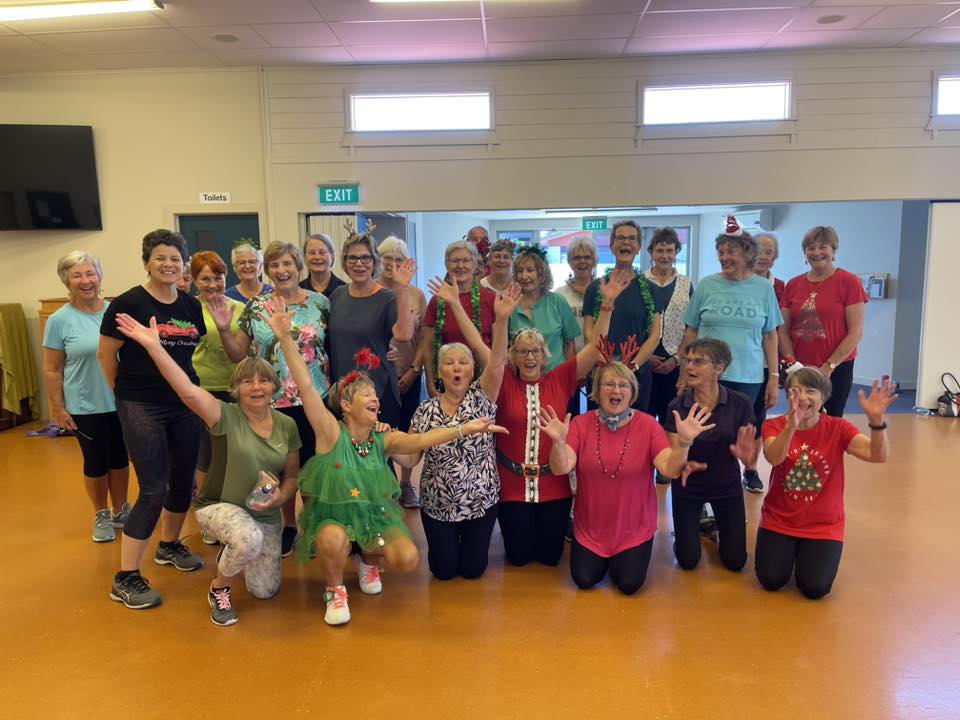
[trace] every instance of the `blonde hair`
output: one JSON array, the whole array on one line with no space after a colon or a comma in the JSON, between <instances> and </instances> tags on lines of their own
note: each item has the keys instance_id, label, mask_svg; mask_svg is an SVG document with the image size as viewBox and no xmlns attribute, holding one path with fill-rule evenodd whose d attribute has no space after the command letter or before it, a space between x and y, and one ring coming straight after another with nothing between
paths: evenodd
<instances>
[{"instance_id":1,"label":"blonde hair","mask_svg":"<svg viewBox=\"0 0 960 720\"><path fill-rule=\"evenodd\" d=\"M631 393L630 406L632 406L639 396L639 385L635 373L628 368L625 364L619 361L614 361L608 365L598 369L594 374L590 398L595 402L599 403L599 391L605 374L612 374L628 381L631 388Z\"/></svg>"},{"instance_id":2,"label":"blonde hair","mask_svg":"<svg viewBox=\"0 0 960 720\"><path fill-rule=\"evenodd\" d=\"M263 263L265 268L268 268L270 263L277 260L287 253L291 256L299 272L303 271L304 263L303 256L299 247L291 243L286 243L279 241L273 241L268 245L263 254Z\"/></svg>"},{"instance_id":3,"label":"blonde hair","mask_svg":"<svg viewBox=\"0 0 960 720\"><path fill-rule=\"evenodd\" d=\"M262 357L246 357L238 363L232 375L229 385L229 392L232 397L238 399L238 390L242 382L258 376L271 382L274 388L274 395L279 389L281 384L278 375L272 366Z\"/></svg>"},{"instance_id":4,"label":"blonde hair","mask_svg":"<svg viewBox=\"0 0 960 720\"><path fill-rule=\"evenodd\" d=\"M522 250L514 255L513 266L513 275L514 281L517 281L518 273L518 266L523 262L528 261L532 263L540 278L540 288L545 292L551 290L553 286L553 278L549 266L544 258L534 252L523 252Z\"/></svg>"},{"instance_id":5,"label":"blonde hair","mask_svg":"<svg viewBox=\"0 0 960 720\"><path fill-rule=\"evenodd\" d=\"M508 358L508 364L512 366L516 367L516 363L514 359L516 344L519 340L531 337L540 345L545 366L551 355L547 346L545 338L541 331L535 328L524 328L515 334L511 342L510 352Z\"/></svg>"},{"instance_id":6,"label":"blonde hair","mask_svg":"<svg viewBox=\"0 0 960 720\"><path fill-rule=\"evenodd\" d=\"M357 375L344 389L343 384L343 378L332 384L329 389L327 397L327 404L332 413L338 418L342 418L343 414L342 402L350 403L359 391L365 387L370 387L376 389L375 383L366 372L360 371L356 371Z\"/></svg>"}]
</instances>

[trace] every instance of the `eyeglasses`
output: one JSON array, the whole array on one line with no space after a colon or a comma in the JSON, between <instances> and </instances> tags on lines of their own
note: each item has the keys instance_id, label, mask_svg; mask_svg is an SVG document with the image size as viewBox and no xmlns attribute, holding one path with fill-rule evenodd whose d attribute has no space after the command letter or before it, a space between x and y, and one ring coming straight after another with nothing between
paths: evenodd
<instances>
[{"instance_id":1,"label":"eyeglasses","mask_svg":"<svg viewBox=\"0 0 960 720\"><path fill-rule=\"evenodd\" d=\"M514 350L518 356L523 357L529 356L533 357L537 357L543 354L542 348L537 348L519 349Z\"/></svg>"},{"instance_id":2,"label":"eyeglasses","mask_svg":"<svg viewBox=\"0 0 960 720\"><path fill-rule=\"evenodd\" d=\"M346 255L344 259L346 263L351 265L358 264L368 265L373 263L373 255L364 255L360 256L354 255Z\"/></svg>"},{"instance_id":3,"label":"eyeglasses","mask_svg":"<svg viewBox=\"0 0 960 720\"><path fill-rule=\"evenodd\" d=\"M612 239L616 242L626 242L635 243L639 241L638 236L631 236L615 235Z\"/></svg>"},{"instance_id":4,"label":"eyeglasses","mask_svg":"<svg viewBox=\"0 0 960 720\"><path fill-rule=\"evenodd\" d=\"M685 357L685 362L689 365L696 367L701 367L712 364L712 361L709 359L701 357Z\"/></svg>"},{"instance_id":5,"label":"eyeglasses","mask_svg":"<svg viewBox=\"0 0 960 720\"><path fill-rule=\"evenodd\" d=\"M235 267L254 266L259 265L258 260L239 260L235 262Z\"/></svg>"},{"instance_id":6,"label":"eyeglasses","mask_svg":"<svg viewBox=\"0 0 960 720\"><path fill-rule=\"evenodd\" d=\"M602 389L609 390L630 391L632 388L630 384L625 382L604 381L599 384Z\"/></svg>"},{"instance_id":7,"label":"eyeglasses","mask_svg":"<svg viewBox=\"0 0 960 720\"><path fill-rule=\"evenodd\" d=\"M467 258L465 259L451 259L447 261L448 264L454 266L461 266L472 265L474 260Z\"/></svg>"},{"instance_id":8,"label":"eyeglasses","mask_svg":"<svg viewBox=\"0 0 960 720\"><path fill-rule=\"evenodd\" d=\"M572 262L578 262L593 261L593 256L589 255L580 255L576 256L572 256L568 259Z\"/></svg>"}]
</instances>

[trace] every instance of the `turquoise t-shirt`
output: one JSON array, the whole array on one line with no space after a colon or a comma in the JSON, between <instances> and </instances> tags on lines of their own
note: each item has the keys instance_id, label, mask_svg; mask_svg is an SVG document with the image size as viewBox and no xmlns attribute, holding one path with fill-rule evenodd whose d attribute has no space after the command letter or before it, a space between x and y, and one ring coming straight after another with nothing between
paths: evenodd
<instances>
[{"instance_id":1,"label":"turquoise t-shirt","mask_svg":"<svg viewBox=\"0 0 960 720\"><path fill-rule=\"evenodd\" d=\"M63 391L65 409L72 415L86 415L112 412L116 410L114 394L107 385L97 358L97 352L100 336L100 327L108 304L105 300L102 310L92 313L87 313L69 304L63 306L51 315L46 324L43 342L44 347L63 352L65 356Z\"/></svg>"},{"instance_id":2,"label":"turquoise t-shirt","mask_svg":"<svg viewBox=\"0 0 960 720\"><path fill-rule=\"evenodd\" d=\"M719 339L729 344L733 360L723 375L723 380L744 383L762 383L764 363L762 341L763 334L774 331L783 321L772 284L765 279L756 276L740 281L731 281L717 273L703 279L693 295L683 319L687 326L698 329L698 337Z\"/></svg>"},{"instance_id":3,"label":"turquoise t-shirt","mask_svg":"<svg viewBox=\"0 0 960 720\"><path fill-rule=\"evenodd\" d=\"M574 340L582 335L582 330L573 311L567 301L559 294L552 292L545 292L539 301L531 307L532 320L519 305L511 315L509 321L509 334L511 338L522 329L536 328L543 334L551 357L546 363L544 372L548 372L564 362L563 346L566 341Z\"/></svg>"}]
</instances>

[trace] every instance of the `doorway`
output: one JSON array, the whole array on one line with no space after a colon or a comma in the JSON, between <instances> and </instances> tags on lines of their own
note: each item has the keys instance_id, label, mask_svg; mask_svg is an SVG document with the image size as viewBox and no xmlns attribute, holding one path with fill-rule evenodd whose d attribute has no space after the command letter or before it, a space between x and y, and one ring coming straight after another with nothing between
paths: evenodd
<instances>
[{"instance_id":1,"label":"doorway","mask_svg":"<svg viewBox=\"0 0 960 720\"><path fill-rule=\"evenodd\" d=\"M259 221L257 213L247 214L201 214L179 215L177 219L179 231L186 238L189 254L200 251L213 251L221 256L228 268L226 286L229 287L237 283L238 279L232 267L231 252L236 245L247 243L260 248Z\"/></svg>"}]
</instances>

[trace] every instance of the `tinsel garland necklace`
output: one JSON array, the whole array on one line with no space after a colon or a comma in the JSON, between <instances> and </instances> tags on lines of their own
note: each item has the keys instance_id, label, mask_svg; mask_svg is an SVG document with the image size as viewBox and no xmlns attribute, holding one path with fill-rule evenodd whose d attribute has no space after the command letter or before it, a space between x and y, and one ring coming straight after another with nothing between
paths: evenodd
<instances>
[{"instance_id":1,"label":"tinsel garland necklace","mask_svg":"<svg viewBox=\"0 0 960 720\"><path fill-rule=\"evenodd\" d=\"M649 286L648 282L644 276L643 272L633 266L636 281L640 289L647 312L646 323L646 332L648 337L653 324L655 312L655 306ZM593 318L596 323L601 309L602 298L596 298L594 304ZM614 268L608 268L604 275L604 280L608 282ZM597 294L599 297L599 288Z\"/></svg>"},{"instance_id":2,"label":"tinsel garland necklace","mask_svg":"<svg viewBox=\"0 0 960 720\"><path fill-rule=\"evenodd\" d=\"M624 437L624 443L616 466L612 471L608 471L602 459L600 450L601 438L601 422L599 412L595 413L596 425L596 457L601 470L602 474L611 478L615 478L618 475L622 465L629 445L630 433L630 429L632 425L628 425Z\"/></svg>"},{"instance_id":3,"label":"tinsel garland necklace","mask_svg":"<svg viewBox=\"0 0 960 720\"><path fill-rule=\"evenodd\" d=\"M434 337L433 360L433 370L435 383L438 387L440 382L438 368L440 348L443 344L443 333L446 317L446 301L437 297L436 311L437 311ZM480 299L480 286L478 282L473 282L470 289L472 316L473 324L482 337L482 323Z\"/></svg>"}]
</instances>

